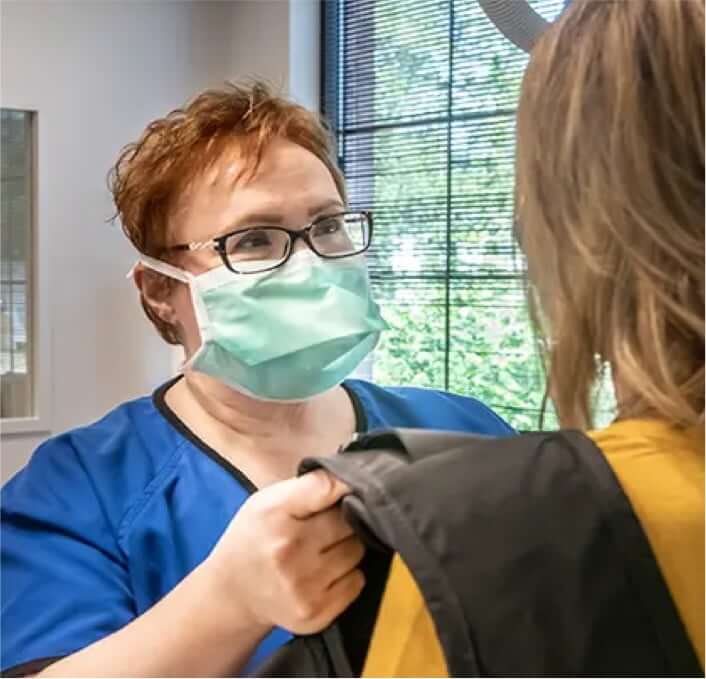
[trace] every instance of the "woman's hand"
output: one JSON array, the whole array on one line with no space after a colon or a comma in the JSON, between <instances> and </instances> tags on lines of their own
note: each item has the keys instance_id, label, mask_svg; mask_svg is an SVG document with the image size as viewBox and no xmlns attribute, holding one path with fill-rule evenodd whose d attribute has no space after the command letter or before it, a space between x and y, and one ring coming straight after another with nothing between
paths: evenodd
<instances>
[{"instance_id":1,"label":"woman's hand","mask_svg":"<svg viewBox=\"0 0 706 679\"><path fill-rule=\"evenodd\" d=\"M364 586L364 577L357 567L364 554L364 548L343 518L338 502L350 489L323 471L319 470L298 478L287 480L265 488L252 496L237 513L204 565L210 570L217 583L216 589L224 599L237 599L239 612L246 609L252 617L251 623L265 631L276 625L297 634L315 633L324 628L355 600Z\"/></svg>"},{"instance_id":2,"label":"woman's hand","mask_svg":"<svg viewBox=\"0 0 706 679\"><path fill-rule=\"evenodd\" d=\"M238 676L263 637L276 625L302 635L322 630L357 597L365 583L357 567L364 549L343 519L337 501L350 490L322 471L272 485L253 495L239 511L209 557L160 601L123 628L45 668L39 676Z\"/></svg>"}]
</instances>

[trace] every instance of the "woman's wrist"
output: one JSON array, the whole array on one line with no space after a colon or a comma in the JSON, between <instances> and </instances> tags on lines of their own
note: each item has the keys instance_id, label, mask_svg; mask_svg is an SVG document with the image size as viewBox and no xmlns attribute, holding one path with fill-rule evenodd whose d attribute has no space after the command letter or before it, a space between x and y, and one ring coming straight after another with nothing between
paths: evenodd
<instances>
[{"instance_id":1,"label":"woman's wrist","mask_svg":"<svg viewBox=\"0 0 706 679\"><path fill-rule=\"evenodd\" d=\"M213 626L213 621L219 621L218 625L223 635L232 639L235 634L239 639L252 638L256 644L271 631L272 626L257 618L248 605L249 592L238 590L237 579L227 577L227 564L221 564L217 556L211 555L193 572L195 581L194 588L194 595L206 603L197 616L208 626ZM257 583L252 583L252 587L257 587Z\"/></svg>"},{"instance_id":2,"label":"woman's wrist","mask_svg":"<svg viewBox=\"0 0 706 679\"><path fill-rule=\"evenodd\" d=\"M243 604L240 592L224 592L222 579L211 562L206 561L195 569L158 603L122 629L46 668L39 676L236 676L247 663L259 643L269 632L267 626L256 624Z\"/></svg>"}]
</instances>

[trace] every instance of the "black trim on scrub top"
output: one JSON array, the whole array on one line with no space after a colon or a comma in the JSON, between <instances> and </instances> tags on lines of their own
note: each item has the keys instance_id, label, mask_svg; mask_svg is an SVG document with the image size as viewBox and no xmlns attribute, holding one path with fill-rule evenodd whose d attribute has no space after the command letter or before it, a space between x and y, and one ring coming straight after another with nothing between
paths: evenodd
<instances>
[{"instance_id":1,"label":"black trim on scrub top","mask_svg":"<svg viewBox=\"0 0 706 679\"><path fill-rule=\"evenodd\" d=\"M355 421L355 433L360 434L367 433L369 426L368 419L360 398L353 388L345 382L340 385L349 397L354 411Z\"/></svg>"},{"instance_id":2,"label":"black trim on scrub top","mask_svg":"<svg viewBox=\"0 0 706 679\"><path fill-rule=\"evenodd\" d=\"M153 395L153 401L156 408L179 433L187 439L214 461L231 474L250 494L258 490L254 483L228 460L207 444L190 429L186 425L167 404L165 399L166 393L175 383L182 379L184 375L179 375L157 389Z\"/></svg>"},{"instance_id":3,"label":"black trim on scrub top","mask_svg":"<svg viewBox=\"0 0 706 679\"><path fill-rule=\"evenodd\" d=\"M183 436L233 476L250 494L258 490L254 483L240 470L218 452L212 448L192 431L186 425L166 403L166 392L184 376L179 375L160 386L153 394L153 403L162 416ZM367 418L359 397L352 388L345 383L341 385L348 396L354 411L356 433L363 433L367 431Z\"/></svg>"},{"instance_id":4,"label":"black trim on scrub top","mask_svg":"<svg viewBox=\"0 0 706 679\"><path fill-rule=\"evenodd\" d=\"M2 677L25 677L35 675L56 662L67 656L53 656L25 662L10 668L2 672Z\"/></svg>"}]
</instances>

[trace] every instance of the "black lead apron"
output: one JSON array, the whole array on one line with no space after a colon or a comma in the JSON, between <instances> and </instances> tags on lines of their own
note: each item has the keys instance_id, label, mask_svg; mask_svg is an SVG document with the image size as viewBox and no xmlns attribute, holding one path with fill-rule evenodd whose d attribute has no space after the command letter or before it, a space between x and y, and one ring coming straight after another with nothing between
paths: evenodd
<instances>
[{"instance_id":1,"label":"black lead apron","mask_svg":"<svg viewBox=\"0 0 706 679\"><path fill-rule=\"evenodd\" d=\"M398 552L415 579L433 619L451 676L704 676L637 516L602 453L586 435L572 431L530 434L502 439L415 430L393 430L364 435L336 457L304 460L301 473L323 467L348 484L354 493L343 500L344 513L371 549L364 567L369 583L359 600L322 634L297 638L277 651L257 673L261 676L352 676L361 672L392 552Z\"/></svg>"}]
</instances>

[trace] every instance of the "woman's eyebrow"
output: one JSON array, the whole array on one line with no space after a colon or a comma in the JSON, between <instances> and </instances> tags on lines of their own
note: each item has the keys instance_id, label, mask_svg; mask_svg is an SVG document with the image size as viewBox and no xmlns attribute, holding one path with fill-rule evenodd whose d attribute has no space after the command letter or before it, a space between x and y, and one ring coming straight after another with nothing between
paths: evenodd
<instances>
[{"instance_id":1,"label":"woman's eyebrow","mask_svg":"<svg viewBox=\"0 0 706 679\"><path fill-rule=\"evenodd\" d=\"M283 214L275 212L254 212L252 213L248 213L237 219L230 227L231 230L243 227L263 225L280 225L286 220Z\"/></svg>"},{"instance_id":2,"label":"woman's eyebrow","mask_svg":"<svg viewBox=\"0 0 706 679\"><path fill-rule=\"evenodd\" d=\"M327 210L334 207L339 209L342 211L344 210L344 206L340 199L334 198L335 199L330 199L318 205L314 208L309 210L309 218L314 217Z\"/></svg>"},{"instance_id":3,"label":"woman's eyebrow","mask_svg":"<svg viewBox=\"0 0 706 679\"><path fill-rule=\"evenodd\" d=\"M231 224L226 228L222 229L218 235L223 235L239 229L253 227L269 225L276 226L283 224L286 220L283 214L274 212L252 212L244 215ZM336 208L342 211L344 210L344 206L340 199L329 199L308 210L309 218L312 218L331 208Z\"/></svg>"}]
</instances>

